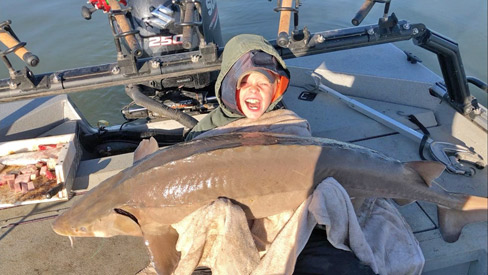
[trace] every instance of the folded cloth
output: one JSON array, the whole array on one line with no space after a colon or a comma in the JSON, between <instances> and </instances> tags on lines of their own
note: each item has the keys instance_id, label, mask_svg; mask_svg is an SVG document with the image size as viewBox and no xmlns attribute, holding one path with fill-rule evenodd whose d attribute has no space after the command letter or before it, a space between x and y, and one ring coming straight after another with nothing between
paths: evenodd
<instances>
[{"instance_id":1,"label":"folded cloth","mask_svg":"<svg viewBox=\"0 0 488 275\"><path fill-rule=\"evenodd\" d=\"M250 274L260 261L259 254L254 243L244 211L238 206L234 204L228 199L224 198L220 198L209 205L205 206L194 212L183 220L172 226L178 231L179 237L176 248L181 254L180 261L174 273L177 274L191 274L197 266L203 266L210 267L213 274Z\"/></svg>"},{"instance_id":2,"label":"folded cloth","mask_svg":"<svg viewBox=\"0 0 488 275\"><path fill-rule=\"evenodd\" d=\"M370 207L366 202L362 209L370 209L368 210L359 212L359 218L362 231L374 254L378 269L378 274L420 274L424 268L425 260L421 248L410 227L393 203L388 199L379 198L374 200L370 200Z\"/></svg>"},{"instance_id":3,"label":"folded cloth","mask_svg":"<svg viewBox=\"0 0 488 275\"><path fill-rule=\"evenodd\" d=\"M214 274L292 274L298 256L307 243L311 233L317 224L325 225L329 242L336 248L353 252L360 261L370 266L376 274L419 274L423 268L424 259L417 242L403 219L389 202L385 200L374 201L371 216L361 228L351 202L344 188L332 178L328 178L319 184L313 194L295 210L267 218L265 222L254 223L250 229L243 210L224 198L217 199L214 203L201 208L173 226L180 235L176 249L181 252L181 260L174 274L190 274L198 266L208 266ZM263 246L263 240L269 240L275 231L274 229L269 235L265 228L278 228L283 225L269 245Z\"/></svg>"},{"instance_id":4,"label":"folded cloth","mask_svg":"<svg viewBox=\"0 0 488 275\"><path fill-rule=\"evenodd\" d=\"M233 132L265 132L280 133L300 136L311 137L311 130L308 121L296 115L293 111L285 109L280 109L271 112L265 113L257 120L247 118L243 118L232 122L224 126L219 127L199 135L194 139L198 139Z\"/></svg>"},{"instance_id":5,"label":"folded cloth","mask_svg":"<svg viewBox=\"0 0 488 275\"><path fill-rule=\"evenodd\" d=\"M366 240L357 220L352 204L344 188L332 178L328 178L321 182L311 196L298 208L290 219L277 236L262 259L259 266L255 270L254 274L290 274L293 272L296 260L298 256L305 246L314 228L317 224L325 225L329 242L336 248L351 251L364 263L370 266L376 274L379 271L371 249Z\"/></svg>"}]
</instances>

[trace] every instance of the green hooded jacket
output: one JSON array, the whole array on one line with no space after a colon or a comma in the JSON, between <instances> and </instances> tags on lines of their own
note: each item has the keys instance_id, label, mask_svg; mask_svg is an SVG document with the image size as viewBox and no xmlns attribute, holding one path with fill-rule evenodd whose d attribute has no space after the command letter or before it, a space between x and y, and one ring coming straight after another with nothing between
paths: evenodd
<instances>
[{"instance_id":1,"label":"green hooded jacket","mask_svg":"<svg viewBox=\"0 0 488 275\"><path fill-rule=\"evenodd\" d=\"M226 45L222 57L221 70L217 78L215 86L215 92L219 105L219 107L212 111L197 124L188 134L186 138L187 141L192 139L202 133L217 127L223 126L231 122L244 117L243 115L233 111L224 104L222 100L221 88L223 80L236 62L245 54L251 51L261 51L269 54L275 57L278 62L287 74L288 80L290 75L285 63L279 54L269 42L265 40L262 36L250 34L243 34L233 37ZM282 100L282 95L272 102L266 112L270 111Z\"/></svg>"}]
</instances>

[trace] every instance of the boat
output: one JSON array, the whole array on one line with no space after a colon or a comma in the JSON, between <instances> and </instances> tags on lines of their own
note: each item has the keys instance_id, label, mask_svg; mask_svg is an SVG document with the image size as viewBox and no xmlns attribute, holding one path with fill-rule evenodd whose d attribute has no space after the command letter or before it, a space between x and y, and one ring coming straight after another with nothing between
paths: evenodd
<instances>
[{"instance_id":1,"label":"boat","mask_svg":"<svg viewBox=\"0 0 488 275\"><path fill-rule=\"evenodd\" d=\"M67 170L64 180L65 195L39 201L13 203L0 209L0 267L4 274L60 273L69 274L134 274L146 267L149 261L147 249L138 237L78 238L72 247L67 239L56 235L51 228L52 221L86 193L104 180L132 164L134 149L143 138L155 137L161 147L183 142L186 131L216 106L212 84L219 69L222 50L222 40L215 1L174 1L168 4L158 0L125 2L89 0L91 7L82 7L82 15L88 19L98 10L106 11L113 32L117 55L117 62L33 75L28 67L16 71L8 60L18 53L30 67L40 62L18 39L9 21L2 22L0 32L15 40L0 54L10 73L10 78L0 80L0 146L8 146L29 140L68 135L75 150L71 158L72 170ZM289 88L283 99L283 105L309 121L313 136L330 138L371 148L402 161L419 160L423 157L443 162L448 169L436 182L447 190L488 197L486 172L487 146L487 109L478 103L471 91L476 88L486 91L486 83L466 75L457 43L433 31L426 25L398 19L389 9L389 1L367 0L352 21L355 27L311 33L307 28L290 30L290 18L297 15L301 1L282 0L277 9L285 23L280 23L277 39L270 42L286 60L292 75ZM435 206L424 201L397 207L412 229L425 257L424 274L487 274L488 230L486 222L466 225L458 242L447 243L441 238ZM90 125L70 98L69 93L132 84L145 84L132 97L134 102L121 110L127 121L120 125L108 126L101 120L96 127ZM401 50L391 43L409 40L437 56L443 75L437 75L420 63L417 57ZM384 14L374 25L360 25L374 3L385 3ZM417 121L408 120L411 114ZM143 25L151 28L133 28ZM150 4L155 9L147 11Z\"/></svg>"}]
</instances>

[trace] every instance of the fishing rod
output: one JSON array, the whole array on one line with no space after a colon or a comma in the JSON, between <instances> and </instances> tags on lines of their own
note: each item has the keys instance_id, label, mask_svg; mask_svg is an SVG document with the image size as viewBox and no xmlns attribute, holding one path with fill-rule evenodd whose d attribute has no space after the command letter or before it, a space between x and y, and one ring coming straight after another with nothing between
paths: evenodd
<instances>
[{"instance_id":1,"label":"fishing rod","mask_svg":"<svg viewBox=\"0 0 488 275\"><path fill-rule=\"evenodd\" d=\"M6 66L9 72L10 76L14 75L15 71L10 63L6 57L6 55L12 52L25 62L27 64L34 67L38 65L40 59L25 48L26 42L20 42L16 35L10 26L11 22L12 21L8 20L0 23L0 42L4 44L8 49L5 51L0 51L0 55Z\"/></svg>"},{"instance_id":2,"label":"fishing rod","mask_svg":"<svg viewBox=\"0 0 488 275\"><path fill-rule=\"evenodd\" d=\"M136 39L134 35L138 32L133 30L128 21L125 15L128 10L126 9L121 9L118 0L107 0L109 5L112 9L113 17L118 24L121 30L121 33L117 35L120 37L124 37L126 41L129 46L131 52L134 56L138 57L142 56L142 52Z\"/></svg>"}]
</instances>

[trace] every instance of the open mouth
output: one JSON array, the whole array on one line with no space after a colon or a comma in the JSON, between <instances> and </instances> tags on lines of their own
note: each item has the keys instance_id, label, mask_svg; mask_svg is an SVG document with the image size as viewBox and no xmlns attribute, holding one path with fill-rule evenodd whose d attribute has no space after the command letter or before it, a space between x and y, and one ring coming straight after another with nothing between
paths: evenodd
<instances>
[{"instance_id":1,"label":"open mouth","mask_svg":"<svg viewBox=\"0 0 488 275\"><path fill-rule=\"evenodd\" d=\"M248 109L253 110L259 110L261 101L257 99L251 98L250 99L246 99L245 102Z\"/></svg>"}]
</instances>

